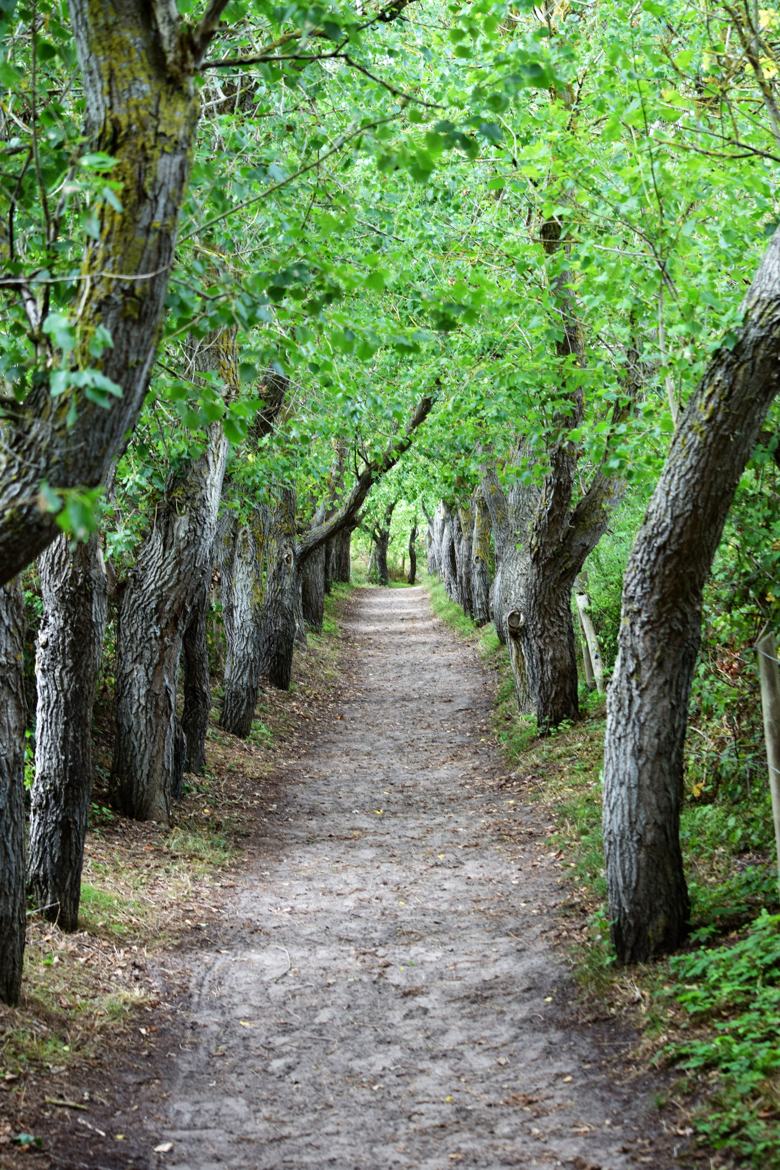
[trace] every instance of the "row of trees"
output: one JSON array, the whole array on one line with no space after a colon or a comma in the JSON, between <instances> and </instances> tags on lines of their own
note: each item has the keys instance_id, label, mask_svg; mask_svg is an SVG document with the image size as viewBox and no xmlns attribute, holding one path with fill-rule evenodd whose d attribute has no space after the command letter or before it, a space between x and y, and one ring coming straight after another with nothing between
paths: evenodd
<instances>
[{"instance_id":1,"label":"row of trees","mask_svg":"<svg viewBox=\"0 0 780 1170\"><path fill-rule=\"evenodd\" d=\"M92 770L91 729L97 674L114 687L113 802L129 816L167 820L186 771L201 768L211 697L209 664L221 667L220 723L246 736L262 680L288 687L295 641L320 624L326 587L349 574L349 534L360 523L370 530L382 579L395 501L420 502L430 513L431 563L478 622L492 616L511 653L519 701L547 730L578 713L570 592L627 484L641 491L657 477L676 423L672 453L646 524L660 551L632 563L620 668L640 689L612 690L629 707L613 733L607 804L619 810L608 833L617 944L628 959L674 944L684 926L684 888L674 844L679 754L701 588L734 486L775 391L777 278L774 243L741 312L740 295L777 216L771 173L777 159L773 21L717 4L670 19L660 5L611 2L589 12L560 1L510 6L491 0L450 8L436 0L268 8L251 0L88 4L71 0L69 21L55 2L3 7L3 290L9 321L0 356L0 922L0 998L19 996L28 880L38 907L66 928L74 927ZM24 776L26 730L35 742L27 864ZM655 595L654 563L671 579L686 549L684 586ZM663 900L651 906L647 887L654 864L669 873ZM644 672L656 660L680 667L664 685ZM673 637L681 642L666 659L647 639ZM658 794L663 814L648 816L644 790ZM29 649L38 624L33 705ZM635 721L647 726L652 759ZM679 414L698 375L702 386Z\"/></svg>"}]
</instances>

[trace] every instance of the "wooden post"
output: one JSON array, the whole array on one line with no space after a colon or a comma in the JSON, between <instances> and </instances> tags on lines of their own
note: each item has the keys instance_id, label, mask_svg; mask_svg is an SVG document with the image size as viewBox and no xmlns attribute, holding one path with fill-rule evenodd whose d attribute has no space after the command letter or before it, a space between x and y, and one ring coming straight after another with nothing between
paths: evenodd
<instances>
[{"instance_id":1,"label":"wooden post","mask_svg":"<svg viewBox=\"0 0 780 1170\"><path fill-rule=\"evenodd\" d=\"M591 691L596 688L596 683L588 644L583 632L580 628L580 635L577 639L580 647L585 678L586 685L589 691ZM577 612L579 618L579 606Z\"/></svg>"},{"instance_id":2,"label":"wooden post","mask_svg":"<svg viewBox=\"0 0 780 1170\"><path fill-rule=\"evenodd\" d=\"M758 656L763 718L776 845L778 862L778 877L780 881L780 667L777 656L777 644L775 635L768 633L760 637L755 647Z\"/></svg>"},{"instance_id":3,"label":"wooden post","mask_svg":"<svg viewBox=\"0 0 780 1170\"><path fill-rule=\"evenodd\" d=\"M586 643L596 687L599 694L604 694L604 681L603 666L596 632L589 611L590 603L586 588L586 584L582 578L578 578L575 584L575 599L584 636ZM587 678L587 663L585 667Z\"/></svg>"}]
</instances>

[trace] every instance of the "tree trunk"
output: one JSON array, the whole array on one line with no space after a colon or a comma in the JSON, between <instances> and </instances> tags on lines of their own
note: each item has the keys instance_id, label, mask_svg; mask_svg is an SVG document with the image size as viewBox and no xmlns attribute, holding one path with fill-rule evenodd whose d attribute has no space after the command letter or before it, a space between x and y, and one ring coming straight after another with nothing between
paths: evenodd
<instances>
[{"instance_id":1,"label":"tree trunk","mask_svg":"<svg viewBox=\"0 0 780 1170\"><path fill-rule=\"evenodd\" d=\"M372 541L367 568L367 579L370 583L374 584L378 583L378 575L376 545L372 538Z\"/></svg>"},{"instance_id":2,"label":"tree trunk","mask_svg":"<svg viewBox=\"0 0 780 1170\"><path fill-rule=\"evenodd\" d=\"M119 810L137 819L168 821L181 752L176 721L177 675L183 635L193 606L210 575L218 506L221 496L227 446L220 423L211 427L206 452L169 481L164 497L121 598L117 631L116 725L112 783L113 798Z\"/></svg>"},{"instance_id":3,"label":"tree trunk","mask_svg":"<svg viewBox=\"0 0 780 1170\"><path fill-rule=\"evenodd\" d=\"M37 665L36 767L31 806L29 882L32 894L44 917L68 931L77 930L84 845L93 780L92 721L95 692L106 624L107 592L105 569L97 537L72 547L63 535L50 545L39 561L44 610L38 638Z\"/></svg>"},{"instance_id":4,"label":"tree trunk","mask_svg":"<svg viewBox=\"0 0 780 1170\"><path fill-rule=\"evenodd\" d=\"M352 529L348 527L341 530L333 539L335 550L333 580L342 583L349 583L351 579L351 541Z\"/></svg>"},{"instance_id":5,"label":"tree trunk","mask_svg":"<svg viewBox=\"0 0 780 1170\"><path fill-rule=\"evenodd\" d=\"M568 578L560 579L551 572L538 571L531 560L531 569L525 583L525 623L522 636L528 684L540 734L545 734L566 720L579 718L578 679L572 611L572 583Z\"/></svg>"},{"instance_id":6,"label":"tree trunk","mask_svg":"<svg viewBox=\"0 0 780 1170\"><path fill-rule=\"evenodd\" d=\"M211 582L206 580L193 604L183 639L183 708L181 726L185 743L184 771L201 775L205 767L205 747L211 708L211 692L207 637L209 602Z\"/></svg>"},{"instance_id":7,"label":"tree trunk","mask_svg":"<svg viewBox=\"0 0 780 1170\"><path fill-rule=\"evenodd\" d=\"M267 677L272 686L285 691L290 687L296 630L296 602L299 595L299 583L295 552L295 492L286 487L280 491L278 502L271 512L268 536L268 575L259 636L259 669L261 677Z\"/></svg>"},{"instance_id":8,"label":"tree trunk","mask_svg":"<svg viewBox=\"0 0 780 1170\"><path fill-rule=\"evenodd\" d=\"M469 506L463 506L458 509L458 522L456 552L457 573L458 581L458 600L464 611L469 617L473 617L472 573L473 561L473 532L474 520L472 511Z\"/></svg>"},{"instance_id":9,"label":"tree trunk","mask_svg":"<svg viewBox=\"0 0 780 1170\"><path fill-rule=\"evenodd\" d=\"M226 541L227 547L222 561L221 580L226 653L220 726L231 734L246 738L250 732L259 691L260 673L258 638L265 595L265 566L268 516L267 509L257 508L251 524L236 524Z\"/></svg>"},{"instance_id":10,"label":"tree trunk","mask_svg":"<svg viewBox=\"0 0 780 1170\"><path fill-rule=\"evenodd\" d=\"M389 583L388 552L390 538L390 531L386 529L382 529L375 532L374 538L375 560L378 585L387 587Z\"/></svg>"},{"instance_id":11,"label":"tree trunk","mask_svg":"<svg viewBox=\"0 0 780 1170\"><path fill-rule=\"evenodd\" d=\"M298 574L301 597L301 609L302 621L317 633L321 632L324 615L324 600L326 589L328 545L332 542L328 541L318 546L298 567ZM323 505L318 508L313 521L315 526L323 522L327 513L327 508Z\"/></svg>"},{"instance_id":12,"label":"tree trunk","mask_svg":"<svg viewBox=\"0 0 780 1170\"><path fill-rule=\"evenodd\" d=\"M490 619L490 592L489 571L490 549L490 518L482 489L477 487L473 500L473 515L471 583L473 619L478 627L484 626Z\"/></svg>"},{"instance_id":13,"label":"tree trunk","mask_svg":"<svg viewBox=\"0 0 780 1170\"><path fill-rule=\"evenodd\" d=\"M412 586L415 585L416 580L417 562L417 550L416 546L417 538L417 521L416 518L410 532L408 548L409 556L409 568L407 578L407 583Z\"/></svg>"},{"instance_id":14,"label":"tree trunk","mask_svg":"<svg viewBox=\"0 0 780 1170\"><path fill-rule=\"evenodd\" d=\"M452 515L448 506L444 503L441 530L440 557L441 572L446 591L451 600L458 602L458 586L457 561L455 547L455 538Z\"/></svg>"},{"instance_id":15,"label":"tree trunk","mask_svg":"<svg viewBox=\"0 0 780 1170\"><path fill-rule=\"evenodd\" d=\"M26 922L25 880L24 765L24 736L26 721L23 674L24 610L21 584L17 581L0 588L0 941L0 1002L13 1005L18 1002L21 984Z\"/></svg>"},{"instance_id":16,"label":"tree trunk","mask_svg":"<svg viewBox=\"0 0 780 1170\"><path fill-rule=\"evenodd\" d=\"M755 445L761 425L780 386L780 233L775 234L743 306L743 323L732 342L717 351L679 423L668 456L633 549L625 575L618 657L609 691L605 749L604 824L609 907L613 938L619 962L641 962L677 946L687 934L689 906L679 838L679 819L683 785L683 753L691 681L699 645L702 594L740 476Z\"/></svg>"},{"instance_id":17,"label":"tree trunk","mask_svg":"<svg viewBox=\"0 0 780 1170\"><path fill-rule=\"evenodd\" d=\"M103 200L98 203L99 237L88 241L80 268L86 279L80 284L72 318L79 343L69 359L62 358L63 393L53 397L46 379L0 427L0 584L7 582L38 555L58 533L53 516L38 506L41 480L55 489L102 483L138 417L148 385L173 258L179 215L189 174L199 103L192 77L194 66L188 29L165 36L155 20L155 7L144 0L107 0L99 5L88 0L70 0L71 22L83 82L90 150L105 152L116 160L110 177L121 191L121 208ZM68 371L95 371L121 388L121 396L105 395L105 406L87 399L82 388L67 380ZM112 339L98 357L92 351L101 330Z\"/></svg>"}]
</instances>

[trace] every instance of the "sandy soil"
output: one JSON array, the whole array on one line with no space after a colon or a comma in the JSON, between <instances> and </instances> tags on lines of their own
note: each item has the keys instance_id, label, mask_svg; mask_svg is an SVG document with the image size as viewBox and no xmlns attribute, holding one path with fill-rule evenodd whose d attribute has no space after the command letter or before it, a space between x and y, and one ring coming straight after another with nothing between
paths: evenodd
<instances>
[{"instance_id":1,"label":"sandy soil","mask_svg":"<svg viewBox=\"0 0 780 1170\"><path fill-rule=\"evenodd\" d=\"M257 839L211 952L186 956L192 973L190 998L171 1059L167 1095L140 1108L153 1143L163 1147L147 1164L177 1170L326 1170L445 1170L449 1167L604 1170L650 1165L656 1170L679 1165L652 1101L657 1084L627 1075L623 1062L625 1040L575 1023L570 1008L575 993L556 944L556 905L561 899L558 874L543 858L544 825L534 810L517 808L530 830L525 847L509 846L495 830L495 782L503 767L489 734L491 687L472 652L432 617L422 589L360 591L346 624L354 681L340 712L303 758L290 763L284 795L264 837Z\"/></svg>"}]
</instances>

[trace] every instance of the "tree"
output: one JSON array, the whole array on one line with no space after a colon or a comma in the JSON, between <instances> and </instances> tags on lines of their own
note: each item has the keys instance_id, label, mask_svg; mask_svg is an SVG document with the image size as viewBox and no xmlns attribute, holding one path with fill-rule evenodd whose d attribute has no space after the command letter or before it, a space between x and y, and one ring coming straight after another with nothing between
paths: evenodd
<instances>
[{"instance_id":1,"label":"tree","mask_svg":"<svg viewBox=\"0 0 780 1170\"><path fill-rule=\"evenodd\" d=\"M25 835L23 781L24 759L24 730L26 722L23 675L24 608L21 587L18 583L0 587L0 936L4 942L0 951L0 1001L14 1005L20 995L26 926L25 883Z\"/></svg>"},{"instance_id":2,"label":"tree","mask_svg":"<svg viewBox=\"0 0 780 1170\"><path fill-rule=\"evenodd\" d=\"M92 717L107 614L107 588L105 568L97 535L82 544L72 543L62 535L47 548L39 562L44 611L39 633L36 659L37 701L35 772L31 801L29 877L30 890L42 915L68 932L78 929L81 878L88 813L94 777L92 745Z\"/></svg>"},{"instance_id":3,"label":"tree","mask_svg":"<svg viewBox=\"0 0 780 1170\"><path fill-rule=\"evenodd\" d=\"M605 752L604 821L609 908L614 944L620 962L640 962L676 947L686 935L689 909L679 838L684 742L691 682L699 644L702 594L733 496L770 405L780 389L780 233L775 233L742 307L743 323L717 350L679 422L671 448L635 544L625 576L618 657L609 691Z\"/></svg>"}]
</instances>

